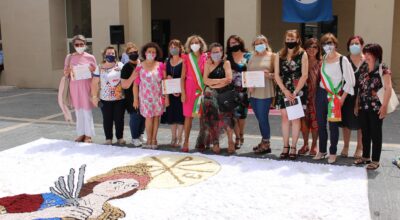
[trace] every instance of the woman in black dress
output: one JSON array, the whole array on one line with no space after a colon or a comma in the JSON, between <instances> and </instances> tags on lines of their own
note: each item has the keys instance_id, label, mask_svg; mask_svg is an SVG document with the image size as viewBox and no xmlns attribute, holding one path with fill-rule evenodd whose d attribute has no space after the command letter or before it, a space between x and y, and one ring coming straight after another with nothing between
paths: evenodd
<instances>
[{"instance_id":1,"label":"woman in black dress","mask_svg":"<svg viewBox=\"0 0 400 220\"><path fill-rule=\"evenodd\" d=\"M182 143L182 138L184 118L182 104L179 92L178 94L170 94L169 97L170 104L167 108L161 119L161 123L165 123L171 125L171 146L175 147L179 147ZM169 42L169 53L170 55L166 62L166 71L168 79L179 78L181 77L182 67L182 60L181 56L182 50L182 45L180 41L176 39L174 39Z\"/></svg>"}]
</instances>

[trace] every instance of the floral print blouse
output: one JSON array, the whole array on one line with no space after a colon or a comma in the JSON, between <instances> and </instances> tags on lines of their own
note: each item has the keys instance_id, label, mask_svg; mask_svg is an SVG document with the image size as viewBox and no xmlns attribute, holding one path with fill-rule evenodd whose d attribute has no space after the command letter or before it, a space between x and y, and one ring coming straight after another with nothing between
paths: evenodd
<instances>
[{"instance_id":1,"label":"floral print blouse","mask_svg":"<svg viewBox=\"0 0 400 220\"><path fill-rule=\"evenodd\" d=\"M360 107L361 110L368 110L379 111L382 104L379 100L377 93L382 86L382 82L381 78L379 74L379 68L377 65L373 71L369 72L368 65L364 65L360 67L359 72L360 74L358 80L359 89ZM382 64L382 69L383 75L390 74L391 76L391 71L386 64Z\"/></svg>"}]
</instances>

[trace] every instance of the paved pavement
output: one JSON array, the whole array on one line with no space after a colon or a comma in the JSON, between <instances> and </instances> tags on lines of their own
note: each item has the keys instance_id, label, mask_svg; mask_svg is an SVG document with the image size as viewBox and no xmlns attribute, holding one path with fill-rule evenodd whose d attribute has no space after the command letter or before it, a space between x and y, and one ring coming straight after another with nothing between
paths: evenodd
<instances>
[{"instance_id":1,"label":"paved pavement","mask_svg":"<svg viewBox=\"0 0 400 220\"><path fill-rule=\"evenodd\" d=\"M12 148L35 140L42 137L56 139L73 140L75 137L75 125L69 125L65 122L57 103L56 98L57 94L57 90L35 89L18 89L11 87L0 87L0 151ZM400 219L400 170L391 164L392 157L400 154L400 110L398 110L385 119L383 127L383 138L384 142L381 160L381 166L377 171L368 171L369 199L372 219ZM270 116L271 130L271 134L272 154L259 156L252 153L252 147L256 145L260 140L258 125L254 115L249 115L245 133L245 143L243 147L237 151L237 156L241 156L276 159L277 160L282 149L282 145L280 127L280 116ZM96 143L104 143L104 133L102 127L101 113L98 108L93 111L94 116L96 135L92 140ZM159 149L169 151L178 151L168 146L170 135L170 131L166 125L161 125L158 136L158 141L161 145ZM190 137L192 150L198 130L198 124L196 119L193 124L193 130ZM336 165L352 166L353 158L338 158ZM296 161L301 162L317 163L314 161L308 156L303 156ZM129 127L125 125L125 139L129 139ZM351 141L351 148L349 155L353 154L355 147L355 143ZM221 144L221 148L227 145L225 138ZM352 133L352 141L356 141L355 132ZM339 142L339 153L344 143ZM128 115L125 116L125 124L128 125ZM327 161L319 161L318 163L325 163ZM300 139L299 147L303 143ZM226 154L225 149L221 154ZM132 147L131 144L126 147Z\"/></svg>"}]
</instances>

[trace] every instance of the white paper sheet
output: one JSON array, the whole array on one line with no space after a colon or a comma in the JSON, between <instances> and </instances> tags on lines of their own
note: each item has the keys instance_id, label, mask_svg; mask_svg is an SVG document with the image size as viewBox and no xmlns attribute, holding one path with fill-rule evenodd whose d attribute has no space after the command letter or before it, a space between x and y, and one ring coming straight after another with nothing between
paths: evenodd
<instances>
[{"instance_id":1,"label":"white paper sheet","mask_svg":"<svg viewBox=\"0 0 400 220\"><path fill-rule=\"evenodd\" d=\"M78 80L89 79L92 77L92 74L89 69L89 64L85 64L83 65L79 65L73 66L73 75L72 79L74 80Z\"/></svg>"},{"instance_id":2,"label":"white paper sheet","mask_svg":"<svg viewBox=\"0 0 400 220\"><path fill-rule=\"evenodd\" d=\"M242 73L242 86L245 87L249 88L260 87L265 87L265 79L264 72L262 71L248 71Z\"/></svg>"},{"instance_id":3,"label":"white paper sheet","mask_svg":"<svg viewBox=\"0 0 400 220\"><path fill-rule=\"evenodd\" d=\"M288 118L289 120L293 120L304 117L305 116L303 107L299 96L297 96L296 99L297 100L295 104L293 105L292 106L286 98L284 98L284 99L286 107L287 115L288 113Z\"/></svg>"},{"instance_id":4,"label":"white paper sheet","mask_svg":"<svg viewBox=\"0 0 400 220\"><path fill-rule=\"evenodd\" d=\"M162 87L163 94L168 94L181 93L181 80L180 78L176 78L174 79L169 79L163 80Z\"/></svg>"}]
</instances>

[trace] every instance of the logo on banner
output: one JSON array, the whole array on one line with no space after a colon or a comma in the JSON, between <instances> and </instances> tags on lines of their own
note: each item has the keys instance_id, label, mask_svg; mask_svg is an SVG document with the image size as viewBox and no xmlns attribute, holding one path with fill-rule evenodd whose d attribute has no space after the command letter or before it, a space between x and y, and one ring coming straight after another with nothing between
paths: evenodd
<instances>
[{"instance_id":1,"label":"logo on banner","mask_svg":"<svg viewBox=\"0 0 400 220\"><path fill-rule=\"evenodd\" d=\"M316 2L319 0L295 0L298 2L302 4L311 4Z\"/></svg>"}]
</instances>

